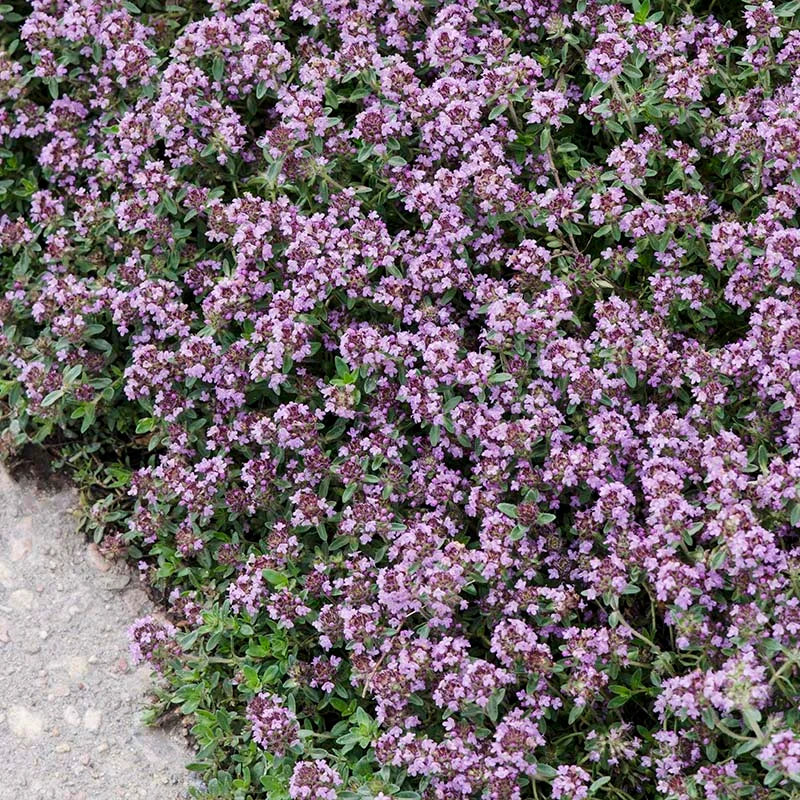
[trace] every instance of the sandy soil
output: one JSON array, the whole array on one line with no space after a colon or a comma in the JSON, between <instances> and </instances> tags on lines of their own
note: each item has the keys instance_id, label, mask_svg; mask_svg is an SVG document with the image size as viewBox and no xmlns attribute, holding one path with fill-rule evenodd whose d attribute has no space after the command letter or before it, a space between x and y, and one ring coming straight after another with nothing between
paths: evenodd
<instances>
[{"instance_id":1,"label":"sandy soil","mask_svg":"<svg viewBox=\"0 0 800 800\"><path fill-rule=\"evenodd\" d=\"M71 509L76 496L66 489L52 494L12 480L0 465L0 800L57 800L174 800L185 797L190 775L183 768L192 758L180 732L145 728L139 718L149 687L149 669L130 667L127 651L126 627L153 607L128 567L108 561L76 531Z\"/></svg>"}]
</instances>

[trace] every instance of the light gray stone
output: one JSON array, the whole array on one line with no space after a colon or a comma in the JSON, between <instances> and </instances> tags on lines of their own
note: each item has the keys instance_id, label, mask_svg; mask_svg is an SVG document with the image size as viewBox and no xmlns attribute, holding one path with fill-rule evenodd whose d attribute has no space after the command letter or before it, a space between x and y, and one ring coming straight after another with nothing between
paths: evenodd
<instances>
[{"instance_id":1,"label":"light gray stone","mask_svg":"<svg viewBox=\"0 0 800 800\"><path fill-rule=\"evenodd\" d=\"M19 611L32 609L34 605L35 596L29 589L19 589L12 592L9 597L9 604L12 609Z\"/></svg>"},{"instance_id":2,"label":"light gray stone","mask_svg":"<svg viewBox=\"0 0 800 800\"><path fill-rule=\"evenodd\" d=\"M91 708L86 710L83 719L83 724L85 729L93 733L98 732L102 723L102 714L97 708Z\"/></svg>"},{"instance_id":3,"label":"light gray stone","mask_svg":"<svg viewBox=\"0 0 800 800\"><path fill-rule=\"evenodd\" d=\"M44 722L41 715L22 705L11 705L7 713L7 723L11 734L19 739L32 740L39 739L42 735L44 726Z\"/></svg>"}]
</instances>

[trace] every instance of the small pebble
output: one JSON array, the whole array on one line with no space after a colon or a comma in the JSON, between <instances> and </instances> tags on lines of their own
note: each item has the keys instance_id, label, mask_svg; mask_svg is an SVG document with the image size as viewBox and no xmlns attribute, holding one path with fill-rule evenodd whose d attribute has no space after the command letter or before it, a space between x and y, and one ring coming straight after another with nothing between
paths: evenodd
<instances>
[{"instance_id":1,"label":"small pebble","mask_svg":"<svg viewBox=\"0 0 800 800\"><path fill-rule=\"evenodd\" d=\"M90 708L85 712L83 722L84 728L93 733L98 731L101 725L102 715L100 711L94 708Z\"/></svg>"},{"instance_id":2,"label":"small pebble","mask_svg":"<svg viewBox=\"0 0 800 800\"><path fill-rule=\"evenodd\" d=\"M87 560L93 568L101 572L106 572L110 569L111 565L110 563L100 552L96 544L92 543L88 547L86 552Z\"/></svg>"},{"instance_id":3,"label":"small pebble","mask_svg":"<svg viewBox=\"0 0 800 800\"><path fill-rule=\"evenodd\" d=\"M80 716L77 710L74 706L70 705L64 708L63 715L64 719L70 726L77 727L81 721Z\"/></svg>"}]
</instances>

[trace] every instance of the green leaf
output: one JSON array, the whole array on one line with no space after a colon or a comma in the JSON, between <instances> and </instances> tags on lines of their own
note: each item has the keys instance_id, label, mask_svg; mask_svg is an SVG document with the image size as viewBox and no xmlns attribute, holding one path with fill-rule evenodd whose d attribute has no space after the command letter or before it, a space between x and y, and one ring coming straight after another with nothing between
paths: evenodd
<instances>
[{"instance_id":1,"label":"green leaf","mask_svg":"<svg viewBox=\"0 0 800 800\"><path fill-rule=\"evenodd\" d=\"M509 535L509 539L512 541L516 541L521 540L524 536L528 529L524 526L520 525L515 525Z\"/></svg>"},{"instance_id":2,"label":"green leaf","mask_svg":"<svg viewBox=\"0 0 800 800\"><path fill-rule=\"evenodd\" d=\"M518 513L516 505L511 504L507 503L498 503L498 510L506 516L512 519L518 519Z\"/></svg>"},{"instance_id":3,"label":"green leaf","mask_svg":"<svg viewBox=\"0 0 800 800\"><path fill-rule=\"evenodd\" d=\"M148 417L140 419L137 423L135 430L137 434L145 433L151 431L155 425L156 421L154 417Z\"/></svg>"},{"instance_id":4,"label":"green leaf","mask_svg":"<svg viewBox=\"0 0 800 800\"><path fill-rule=\"evenodd\" d=\"M170 195L166 193L162 195L162 199L165 207L171 214L178 215L178 209L177 205L174 200Z\"/></svg>"},{"instance_id":5,"label":"green leaf","mask_svg":"<svg viewBox=\"0 0 800 800\"><path fill-rule=\"evenodd\" d=\"M644 23L647 19L650 9L650 0L643 0L640 6L636 11L634 17L634 22L638 24Z\"/></svg>"},{"instance_id":6,"label":"green leaf","mask_svg":"<svg viewBox=\"0 0 800 800\"><path fill-rule=\"evenodd\" d=\"M91 427L95 420L96 412L96 406L93 404L87 404L80 431L82 433L86 433L89 428Z\"/></svg>"},{"instance_id":7,"label":"green leaf","mask_svg":"<svg viewBox=\"0 0 800 800\"><path fill-rule=\"evenodd\" d=\"M589 788L589 794L593 794L600 788L610 782L611 778L610 776L604 776L599 778L592 783Z\"/></svg>"},{"instance_id":8,"label":"green leaf","mask_svg":"<svg viewBox=\"0 0 800 800\"><path fill-rule=\"evenodd\" d=\"M368 160L372 155L374 151L374 144L365 144L358 151L356 159L357 163L362 163Z\"/></svg>"},{"instance_id":9,"label":"green leaf","mask_svg":"<svg viewBox=\"0 0 800 800\"><path fill-rule=\"evenodd\" d=\"M762 444L760 444L757 453L757 458L758 464L763 473L765 473L768 471L769 463L769 455L766 447Z\"/></svg>"},{"instance_id":10,"label":"green leaf","mask_svg":"<svg viewBox=\"0 0 800 800\"><path fill-rule=\"evenodd\" d=\"M260 680L256 669L249 665L242 665L242 671L249 689L254 690L258 688L260 684Z\"/></svg>"},{"instance_id":11,"label":"green leaf","mask_svg":"<svg viewBox=\"0 0 800 800\"><path fill-rule=\"evenodd\" d=\"M281 172L283 165L283 159L279 159L271 163L265 174L266 180L273 183L276 182Z\"/></svg>"},{"instance_id":12,"label":"green leaf","mask_svg":"<svg viewBox=\"0 0 800 800\"><path fill-rule=\"evenodd\" d=\"M629 365L624 365L620 371L626 383L630 388L634 388L637 386L638 378L637 374L634 368Z\"/></svg>"},{"instance_id":13,"label":"green leaf","mask_svg":"<svg viewBox=\"0 0 800 800\"><path fill-rule=\"evenodd\" d=\"M761 720L761 714L759 710L752 707L748 707L743 710L742 715L745 722L750 730L756 731L760 728L758 724Z\"/></svg>"},{"instance_id":14,"label":"green leaf","mask_svg":"<svg viewBox=\"0 0 800 800\"><path fill-rule=\"evenodd\" d=\"M224 63L223 59L219 56L214 58L212 65L212 75L216 81L221 81L224 74Z\"/></svg>"},{"instance_id":15,"label":"green leaf","mask_svg":"<svg viewBox=\"0 0 800 800\"><path fill-rule=\"evenodd\" d=\"M66 384L70 384L77 379L80 375L83 369L83 364L76 364L64 370L64 381Z\"/></svg>"},{"instance_id":16,"label":"green leaf","mask_svg":"<svg viewBox=\"0 0 800 800\"><path fill-rule=\"evenodd\" d=\"M741 755L752 751L761 746L760 740L753 738L737 745L733 751L734 755Z\"/></svg>"},{"instance_id":17,"label":"green leaf","mask_svg":"<svg viewBox=\"0 0 800 800\"><path fill-rule=\"evenodd\" d=\"M288 580L286 576L270 568L263 568L262 573L263 577L271 584L279 587L287 584Z\"/></svg>"},{"instance_id":18,"label":"green leaf","mask_svg":"<svg viewBox=\"0 0 800 800\"><path fill-rule=\"evenodd\" d=\"M505 694L505 689L501 689L492 693L486 707L486 711L487 715L492 722L497 722L499 711L499 706L503 699Z\"/></svg>"},{"instance_id":19,"label":"green leaf","mask_svg":"<svg viewBox=\"0 0 800 800\"><path fill-rule=\"evenodd\" d=\"M337 356L335 358L335 363L336 373L339 378L344 378L349 377L350 373L349 368L346 362L341 357Z\"/></svg>"},{"instance_id":20,"label":"green leaf","mask_svg":"<svg viewBox=\"0 0 800 800\"><path fill-rule=\"evenodd\" d=\"M61 398L65 394L63 389L52 390L43 400L41 406L43 407L47 407L51 406Z\"/></svg>"},{"instance_id":21,"label":"green leaf","mask_svg":"<svg viewBox=\"0 0 800 800\"><path fill-rule=\"evenodd\" d=\"M764 785L767 787L771 787L777 785L784 777L781 771L776 768L772 768L774 769L770 769L764 779Z\"/></svg>"}]
</instances>

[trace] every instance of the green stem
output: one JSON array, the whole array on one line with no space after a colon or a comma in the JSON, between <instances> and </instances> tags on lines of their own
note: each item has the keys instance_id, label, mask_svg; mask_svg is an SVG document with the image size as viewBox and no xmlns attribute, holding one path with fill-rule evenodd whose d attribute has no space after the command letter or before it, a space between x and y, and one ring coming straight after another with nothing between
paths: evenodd
<instances>
[{"instance_id":1,"label":"green stem","mask_svg":"<svg viewBox=\"0 0 800 800\"><path fill-rule=\"evenodd\" d=\"M633 120L633 111L619 88L616 78L612 78L610 85L615 98L616 98L623 107L630 132L633 137L637 136L636 126Z\"/></svg>"},{"instance_id":2,"label":"green stem","mask_svg":"<svg viewBox=\"0 0 800 800\"><path fill-rule=\"evenodd\" d=\"M320 177L328 183L328 184L341 191L345 191L346 187L333 178L327 173L327 172L323 171L319 173Z\"/></svg>"},{"instance_id":3,"label":"green stem","mask_svg":"<svg viewBox=\"0 0 800 800\"><path fill-rule=\"evenodd\" d=\"M768 685L773 685L776 681L784 677L785 671L789 668L793 667L795 663L793 659L789 659L776 671L770 667L773 673Z\"/></svg>"},{"instance_id":4,"label":"green stem","mask_svg":"<svg viewBox=\"0 0 800 800\"><path fill-rule=\"evenodd\" d=\"M752 741L752 737L743 736L734 732L722 723L722 722L718 721L715 724L717 729L718 729L723 733L737 740L747 742Z\"/></svg>"}]
</instances>

